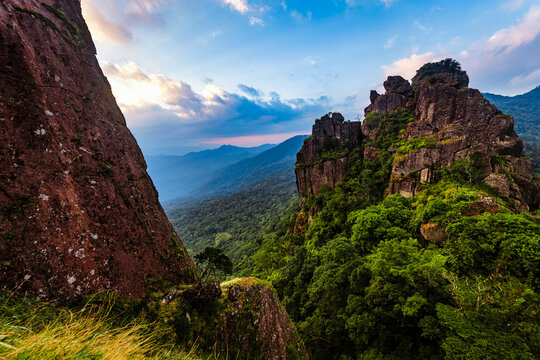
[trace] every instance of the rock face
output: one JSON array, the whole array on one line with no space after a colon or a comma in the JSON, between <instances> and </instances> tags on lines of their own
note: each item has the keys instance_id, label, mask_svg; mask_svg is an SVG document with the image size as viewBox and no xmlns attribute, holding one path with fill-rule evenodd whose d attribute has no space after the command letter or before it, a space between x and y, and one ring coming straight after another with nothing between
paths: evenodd
<instances>
[{"instance_id":1,"label":"rock face","mask_svg":"<svg viewBox=\"0 0 540 360\"><path fill-rule=\"evenodd\" d=\"M285 310L279 302L273 290L267 285L254 278L232 280L231 282L221 284L225 295L226 310L221 313L220 319L215 328L217 345L222 352L227 351L235 356L234 349L255 359L283 360L290 359L309 359L304 346L294 326Z\"/></svg>"},{"instance_id":2,"label":"rock face","mask_svg":"<svg viewBox=\"0 0 540 360\"><path fill-rule=\"evenodd\" d=\"M195 279L197 273L182 244L166 217L158 201L156 190L146 172L146 165L139 147L128 129L95 56L95 49L89 32L82 17L79 1L63 0L19 0L0 2L0 159L0 289L19 289L44 298L72 298L107 288L134 297L148 293L151 285L166 281L189 283Z\"/></svg>"},{"instance_id":3,"label":"rock face","mask_svg":"<svg viewBox=\"0 0 540 360\"><path fill-rule=\"evenodd\" d=\"M460 159L466 159L465 167L470 167L470 172L479 171L482 179L488 184L497 188L501 196L512 201L519 210L527 210L529 206L537 207L540 202L539 183L535 181L530 163L523 155L523 144L514 131L512 116L504 114L484 99L478 90L462 87L462 83L469 83L455 74L442 73L420 82L414 91L410 93L403 101L414 112L416 120L408 126L403 137L404 141L424 141L427 146L417 148L402 156L395 156L389 193L400 193L405 196L414 196L420 184L435 181L433 169L449 167ZM376 108L379 99L394 93L379 96L368 109L381 113L388 109ZM475 163L483 165L475 169Z\"/></svg>"},{"instance_id":4,"label":"rock face","mask_svg":"<svg viewBox=\"0 0 540 360\"><path fill-rule=\"evenodd\" d=\"M525 210L540 205L540 186L534 177L530 163L523 155L523 144L514 131L513 117L504 114L486 100L478 90L467 88L469 80L465 72L459 69L452 72L443 72L419 79L414 88L401 76L391 76L383 83L387 93L381 95L372 90L370 96L371 103L365 110L366 116L371 113L386 114L403 108L415 116L415 121L409 124L401 136L401 141L409 151L404 154L395 149L390 151L397 151L387 194L399 193L405 196L415 196L422 183L435 182L435 169L451 167L458 162L463 172L498 189L499 195L513 203L516 210ZM337 124L342 124L342 117L333 118L327 117L317 120L313 128L313 137L306 142L297 157L297 182L299 191L304 197L318 194L320 186L324 184L332 188L342 180L347 167L347 150L333 157L325 156L325 147L319 144L338 144L337 148L350 150L352 146L360 146L362 139L375 140L379 135L377 129L370 129L367 120L362 123L361 134L357 134L360 122L347 122L347 129L354 140L345 145L342 133L333 130ZM364 159L372 160L378 156L377 149L367 146L364 150ZM453 64L451 59L446 59L447 63Z\"/></svg>"},{"instance_id":5,"label":"rock face","mask_svg":"<svg viewBox=\"0 0 540 360\"><path fill-rule=\"evenodd\" d=\"M297 156L296 173L298 191L302 196L306 197L310 194L319 195L322 184L332 188L342 180L347 166L347 154L349 150L360 145L362 137L360 122L355 122L345 121L342 115L338 113L333 113L324 116L320 119L317 119L312 129L312 136L304 141L304 144Z\"/></svg>"}]
</instances>

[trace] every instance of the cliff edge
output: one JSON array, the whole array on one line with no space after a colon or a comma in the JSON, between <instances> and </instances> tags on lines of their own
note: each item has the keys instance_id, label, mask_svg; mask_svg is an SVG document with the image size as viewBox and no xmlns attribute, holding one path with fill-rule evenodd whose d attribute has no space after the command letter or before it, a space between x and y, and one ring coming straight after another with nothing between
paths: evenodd
<instances>
[{"instance_id":1,"label":"cliff edge","mask_svg":"<svg viewBox=\"0 0 540 360\"><path fill-rule=\"evenodd\" d=\"M157 193L147 173L144 158L115 101L109 84L98 65L95 47L81 14L80 2L65 0L16 0L0 2L0 135L0 278L0 290L16 289L48 299L72 298L108 288L128 296L137 297L168 283L192 283L197 275L195 268L159 203Z\"/></svg>"}]
</instances>

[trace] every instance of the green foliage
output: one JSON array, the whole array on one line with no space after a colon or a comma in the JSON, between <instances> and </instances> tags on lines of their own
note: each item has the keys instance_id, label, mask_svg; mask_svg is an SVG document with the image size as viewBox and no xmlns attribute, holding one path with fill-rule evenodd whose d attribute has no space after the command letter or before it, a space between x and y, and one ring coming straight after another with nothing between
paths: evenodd
<instances>
[{"instance_id":1,"label":"green foliage","mask_svg":"<svg viewBox=\"0 0 540 360\"><path fill-rule=\"evenodd\" d=\"M396 151L396 156L403 159L410 153L414 151L418 150L422 148L432 148L436 146L437 142L433 137L427 136L429 137L415 138L411 139L400 144Z\"/></svg>"},{"instance_id":2,"label":"green foliage","mask_svg":"<svg viewBox=\"0 0 540 360\"><path fill-rule=\"evenodd\" d=\"M57 9L45 3L41 3L47 10L53 14L59 19L63 21L66 25L72 36L80 35L80 31L77 25L72 22L63 11Z\"/></svg>"},{"instance_id":3,"label":"green foliage","mask_svg":"<svg viewBox=\"0 0 540 360\"><path fill-rule=\"evenodd\" d=\"M412 80L412 85L413 87L420 83L423 79L428 78L441 73L450 73L458 75L466 75L466 73L461 69L461 65L455 60L448 58L438 62L430 63L425 64L418 70Z\"/></svg>"},{"instance_id":4,"label":"green foliage","mask_svg":"<svg viewBox=\"0 0 540 360\"><path fill-rule=\"evenodd\" d=\"M333 189L322 189L320 196L306 199L300 217L315 214L304 236L288 235L266 241L256 254L256 273L271 280L314 359L477 359L494 358L496 353L506 359L531 358L538 354L538 299L540 259L540 219L531 214L516 214L493 190L482 182L488 162L504 164L504 159L477 153L456 162L447 169L436 169L436 183L424 185L415 198L407 199L399 195L384 196L394 158L387 148L401 148L400 154L425 146L433 146L434 140L418 139L403 143L398 134L412 118L404 111L383 115L370 114L366 120L370 129L378 132L377 138L348 153L350 167L342 182ZM421 235L420 226L427 223L441 226L447 239L437 244L430 243ZM366 146L378 148L379 156L371 160L362 158Z\"/></svg>"},{"instance_id":5,"label":"green foliage","mask_svg":"<svg viewBox=\"0 0 540 360\"><path fill-rule=\"evenodd\" d=\"M206 281L209 277L215 277L218 273L222 273L226 275L232 273L233 265L229 257L222 253L223 252L219 249L211 247L206 247L202 252L194 256L194 259L201 272L201 280L202 282Z\"/></svg>"},{"instance_id":6,"label":"green foliage","mask_svg":"<svg viewBox=\"0 0 540 360\"><path fill-rule=\"evenodd\" d=\"M234 262L236 275L241 275L246 267L252 269L258 266L253 264L253 256L265 241L271 241L277 239L286 234L288 224L296 219L291 217L291 213L299 209L297 192L293 177L288 172L265 178L236 193L193 204L169 212L169 218L180 236L189 253L193 255L202 251L208 246L221 249ZM248 271L246 275L257 274L261 271L260 266L256 272Z\"/></svg>"}]
</instances>

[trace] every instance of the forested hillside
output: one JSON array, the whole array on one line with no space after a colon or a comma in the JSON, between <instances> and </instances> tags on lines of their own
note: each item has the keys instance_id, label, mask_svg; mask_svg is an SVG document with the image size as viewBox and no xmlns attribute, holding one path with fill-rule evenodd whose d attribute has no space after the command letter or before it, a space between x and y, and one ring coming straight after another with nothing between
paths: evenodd
<instances>
[{"instance_id":1,"label":"forested hillside","mask_svg":"<svg viewBox=\"0 0 540 360\"><path fill-rule=\"evenodd\" d=\"M362 127L365 137L360 146L348 151L338 140L331 151L347 159L347 169L341 182L333 187L322 185L317 196L307 194L301 210L293 216L284 236L266 239L252 259L251 271L257 276L271 280L314 359L537 359L540 352L539 292L540 260L540 219L538 209L538 182L531 182L531 211L527 211L500 188L501 184L490 185L485 180L490 171L503 172L508 182L518 178L511 164L522 158L520 151L509 154L510 139L482 152L463 153L456 143L464 147L479 134L470 132L463 136L457 127L475 125L455 112L455 118L442 118L440 114L430 112L431 118L418 118L411 112L410 89L395 79L389 79L387 94L375 97ZM481 96L446 75L425 79L415 90L420 109L430 109L429 102L440 101L439 110L456 103L452 96L467 96L482 109ZM441 161L415 175L397 174L398 165L427 153ZM337 166L333 158L327 156L327 141L315 146L320 152L307 166L309 175L311 167ZM441 131L425 137L415 137L416 129L431 131L426 121L438 122ZM502 113L494 111L491 115L504 133L511 124ZM400 184L414 184L399 193L388 195L392 182ZM448 149L452 149L462 157L443 166Z\"/></svg>"},{"instance_id":2,"label":"forested hillside","mask_svg":"<svg viewBox=\"0 0 540 360\"><path fill-rule=\"evenodd\" d=\"M511 97L485 93L484 96L492 103L502 111L515 117L515 130L524 142L525 149L524 150L527 156L531 161L537 177L540 177L540 86L527 93Z\"/></svg>"},{"instance_id":3,"label":"forested hillside","mask_svg":"<svg viewBox=\"0 0 540 360\"><path fill-rule=\"evenodd\" d=\"M201 188L197 195L190 198L178 199L169 205L168 216L186 245L189 253L195 254L210 246L219 248L232 258L238 272L245 267L250 258L259 248L264 239L281 235L278 224L289 218L292 211L299 207L300 200L296 188L294 169L296 154L302 145L306 136L296 136L254 157L245 159L226 168Z\"/></svg>"},{"instance_id":4,"label":"forested hillside","mask_svg":"<svg viewBox=\"0 0 540 360\"><path fill-rule=\"evenodd\" d=\"M284 235L282 223L289 219L290 215L299 208L300 199L297 193L293 175L288 171L267 177L250 185L245 189L229 195L214 198L192 204L170 211L168 215L173 225L185 244L190 254L197 254L208 246L221 249L232 259L237 273L246 266L245 262L250 262L249 258L258 250L264 239L273 238Z\"/></svg>"}]
</instances>

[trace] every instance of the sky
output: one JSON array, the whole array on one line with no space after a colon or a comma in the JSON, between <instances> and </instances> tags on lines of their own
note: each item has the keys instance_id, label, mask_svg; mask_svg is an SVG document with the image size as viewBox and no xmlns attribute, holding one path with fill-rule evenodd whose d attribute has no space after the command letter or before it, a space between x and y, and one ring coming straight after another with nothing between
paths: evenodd
<instances>
[{"instance_id":1,"label":"sky","mask_svg":"<svg viewBox=\"0 0 540 360\"><path fill-rule=\"evenodd\" d=\"M451 57L459 61L470 76L470 87L497 94L514 95L526 92L540 84L540 0L472 0L434 1L377 0L82 0L83 13L96 44L98 58L128 123L145 155L178 154L224 145L254 146L266 143L278 143L297 134L309 134L315 119L331 111L341 112L348 120L362 119L371 89L383 91L382 84L388 75L400 75L410 80L423 63Z\"/></svg>"}]
</instances>

